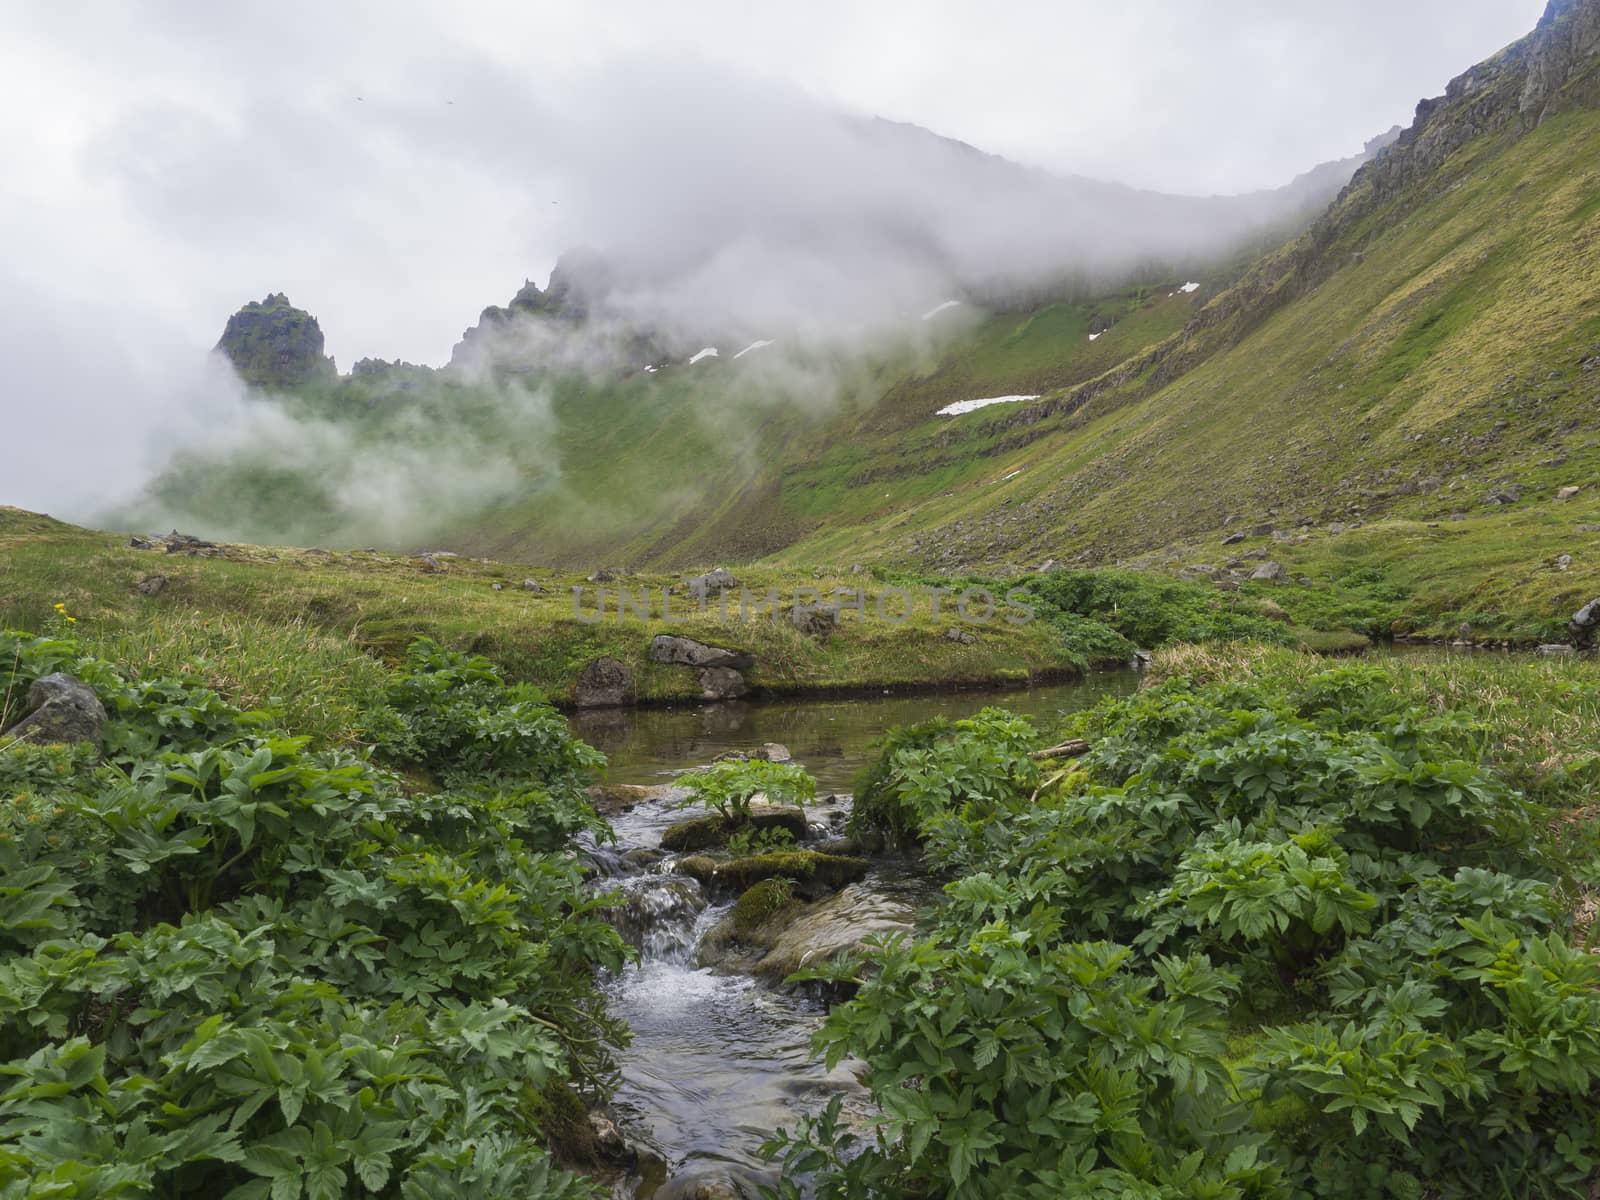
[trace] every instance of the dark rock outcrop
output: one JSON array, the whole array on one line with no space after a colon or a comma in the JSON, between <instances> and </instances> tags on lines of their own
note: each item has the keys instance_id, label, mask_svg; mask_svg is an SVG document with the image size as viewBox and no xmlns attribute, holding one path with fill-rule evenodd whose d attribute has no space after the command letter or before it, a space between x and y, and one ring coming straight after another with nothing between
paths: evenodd
<instances>
[{"instance_id":1,"label":"dark rock outcrop","mask_svg":"<svg viewBox=\"0 0 1600 1200\"><path fill-rule=\"evenodd\" d=\"M630 703L634 682L632 671L625 663L610 657L602 657L591 661L584 667L574 688L574 704L579 708L615 707Z\"/></svg>"},{"instance_id":2,"label":"dark rock outcrop","mask_svg":"<svg viewBox=\"0 0 1600 1200\"><path fill-rule=\"evenodd\" d=\"M726 668L736 671L747 670L755 664L754 656L747 652L712 646L678 635L658 634L652 640L648 654L651 661L671 665L680 665L702 669Z\"/></svg>"},{"instance_id":3,"label":"dark rock outcrop","mask_svg":"<svg viewBox=\"0 0 1600 1200\"><path fill-rule=\"evenodd\" d=\"M227 356L242 380L251 385L266 387L293 387L321 380L332 380L337 374L334 361L324 353L324 336L315 317L291 304L286 295L274 292L261 301L248 303L230 317L215 349Z\"/></svg>"},{"instance_id":4,"label":"dark rock outcrop","mask_svg":"<svg viewBox=\"0 0 1600 1200\"><path fill-rule=\"evenodd\" d=\"M701 671L699 677L702 700L713 701L736 699L747 695L750 690L748 683L739 671L728 667L712 667Z\"/></svg>"}]
</instances>

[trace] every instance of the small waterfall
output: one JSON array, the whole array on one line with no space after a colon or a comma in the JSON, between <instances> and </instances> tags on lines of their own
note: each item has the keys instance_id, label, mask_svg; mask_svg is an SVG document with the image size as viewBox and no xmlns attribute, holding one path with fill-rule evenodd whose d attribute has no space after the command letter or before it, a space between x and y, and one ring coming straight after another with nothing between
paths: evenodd
<instances>
[{"instance_id":1,"label":"small waterfall","mask_svg":"<svg viewBox=\"0 0 1600 1200\"><path fill-rule=\"evenodd\" d=\"M622 895L622 904L611 913L610 920L627 942L639 950L643 961L687 961L702 932L698 919L708 906L699 882L684 876L668 874L645 874L605 881Z\"/></svg>"}]
</instances>

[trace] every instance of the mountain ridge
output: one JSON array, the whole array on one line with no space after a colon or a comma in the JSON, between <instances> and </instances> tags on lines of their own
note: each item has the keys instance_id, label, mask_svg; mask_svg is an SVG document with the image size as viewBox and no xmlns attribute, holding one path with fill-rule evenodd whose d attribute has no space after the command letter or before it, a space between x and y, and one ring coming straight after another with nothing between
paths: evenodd
<instances>
[{"instance_id":1,"label":"mountain ridge","mask_svg":"<svg viewBox=\"0 0 1600 1200\"><path fill-rule=\"evenodd\" d=\"M1592 249L1600 230L1594 161L1600 161L1599 0L1557 0L1532 33L1460 75L1362 168L1304 231L1261 256L1189 275L1150 270L1122 289L1080 289L1007 312L925 299L902 318L905 336L866 355L764 349L733 363L729 345L678 332L620 370L433 372L405 405L380 377L301 391L293 403L389 454L423 427L473 439L436 461L419 539L505 560L665 568L753 561L792 568L876 562L922 572L1014 574L1047 563L1216 569L1220 588L1251 568L1242 551L1271 555L1296 577L1331 583L1358 568L1418 596L1444 621L1529 611L1525 580L1536 579L1549 619L1596 582L1583 527L1600 525L1589 481L1600 469L1589 432L1600 351L1600 279ZM336 485L319 483L309 525L282 506L240 514L236 525L274 542L381 541L385 525L359 522ZM552 289L525 286L511 328L585 328L550 311ZM465 469L482 482L465 507L438 482ZM226 504L239 489L207 485L185 493ZM402 468L388 463L393 478L367 492L410 486ZM692 364L700 347L721 344L725 354ZM981 397L1020 397L965 413ZM1423 563L1448 581L1436 586L1418 574ZM1219 548L1244 530L1243 550Z\"/></svg>"}]
</instances>

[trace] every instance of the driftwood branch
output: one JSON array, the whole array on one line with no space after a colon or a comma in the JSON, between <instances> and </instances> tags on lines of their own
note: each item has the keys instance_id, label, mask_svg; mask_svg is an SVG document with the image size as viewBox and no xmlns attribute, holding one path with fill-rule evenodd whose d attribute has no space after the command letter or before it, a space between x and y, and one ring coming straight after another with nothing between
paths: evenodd
<instances>
[{"instance_id":1,"label":"driftwood branch","mask_svg":"<svg viewBox=\"0 0 1600 1200\"><path fill-rule=\"evenodd\" d=\"M1033 760L1042 761L1056 759L1077 758L1088 752L1090 744L1082 739L1072 739L1056 746L1034 752L1030 756Z\"/></svg>"}]
</instances>

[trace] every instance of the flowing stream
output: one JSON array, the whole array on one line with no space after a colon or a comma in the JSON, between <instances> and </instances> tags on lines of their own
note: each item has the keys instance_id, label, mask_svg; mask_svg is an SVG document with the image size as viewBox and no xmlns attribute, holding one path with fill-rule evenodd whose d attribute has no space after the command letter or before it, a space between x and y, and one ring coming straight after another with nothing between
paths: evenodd
<instances>
[{"instance_id":1,"label":"flowing stream","mask_svg":"<svg viewBox=\"0 0 1600 1200\"><path fill-rule=\"evenodd\" d=\"M625 1137L660 1161L621 1183L618 1195L640 1197L755 1196L755 1183L767 1178L756 1150L775 1130L843 1093L847 1112L870 1113L869 1096L847 1062L829 1074L809 1053L810 1038L824 1012L818 1001L739 972L696 966L702 940L731 906L731 898L708 899L694 880L673 872L675 860L658 852L662 831L685 816L664 796L611 815L618 842L593 852L611 887L626 897L617 925L641 951L640 962L610 983L614 1010L635 1033L631 1046L621 1054L622 1084L611 1106ZM609 756L608 784L670 785L678 773L708 763L721 753L779 742L817 779L821 803L808 813L817 837L842 828L852 779L873 754L871 744L887 729L940 715L958 719L992 703L1033 719L1050 734L1064 714L1137 687L1136 673L1095 674L1082 682L1021 690L729 704L674 709L588 711L572 716L574 731ZM936 888L905 861L875 859L869 877L845 890L838 903L854 915L909 915L938 896Z\"/></svg>"}]
</instances>

